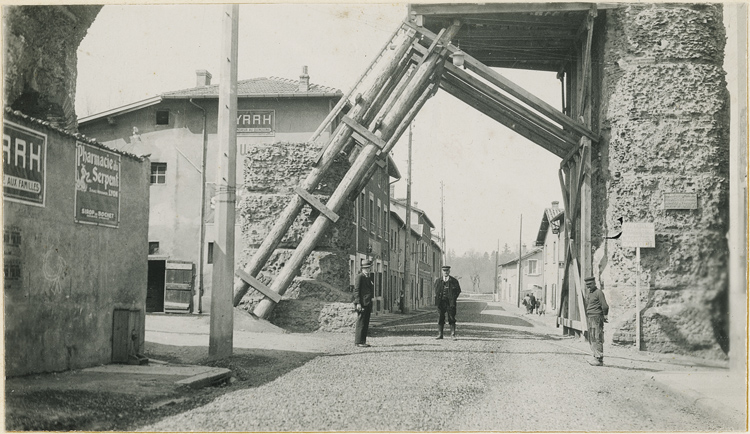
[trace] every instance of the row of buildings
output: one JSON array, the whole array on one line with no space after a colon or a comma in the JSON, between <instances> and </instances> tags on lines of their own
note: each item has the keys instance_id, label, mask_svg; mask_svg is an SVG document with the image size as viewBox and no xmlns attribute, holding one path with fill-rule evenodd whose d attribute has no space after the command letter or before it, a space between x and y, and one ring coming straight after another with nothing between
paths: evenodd
<instances>
[{"instance_id":1,"label":"row of buildings","mask_svg":"<svg viewBox=\"0 0 750 434\"><path fill-rule=\"evenodd\" d=\"M497 301L502 301L518 305L527 294L532 294L544 305L547 312L555 312L559 310L562 299L561 295L565 261L565 246L564 231L560 231L564 216L564 210L559 207L559 202L554 201L549 208L544 209L537 236L533 248L529 248L522 244L520 257L500 264L497 271L498 277L498 285L495 296Z\"/></svg>"},{"instance_id":2,"label":"row of buildings","mask_svg":"<svg viewBox=\"0 0 750 434\"><path fill-rule=\"evenodd\" d=\"M147 312L209 312L214 237L213 200L215 192L218 100L218 85L212 83L209 71L199 70L196 74L196 87L162 94L148 99L81 118L78 123L80 132L112 148L148 157L150 161L149 261ZM285 144L301 144L310 148L310 156L319 151L305 144L327 115L343 96L340 90L312 84L305 66L298 81L274 77L238 81L237 158L237 218L235 232L236 257L240 267L263 240L264 234L280 210L267 202L285 202L283 184L296 185L310 167L310 160L284 161L284 174L274 175L272 152L281 153ZM392 184L402 177L391 157L379 168L352 204L351 224L355 227L349 249L349 281L352 286L362 260L372 259L376 290L374 313L413 309L431 302L432 282L439 274L443 256L439 241L431 234L435 226L421 209L412 208L412 227L407 232L405 201L394 199ZM335 119L321 135L317 143L325 143L339 123ZM408 274L404 267L406 253L412 254ZM242 202L255 204L243 213L240 209ZM253 225L247 225L248 214L255 214ZM201 187L205 182L207 192L201 197ZM407 285L406 274L414 277ZM255 217L263 213L268 215L266 219Z\"/></svg>"}]
</instances>

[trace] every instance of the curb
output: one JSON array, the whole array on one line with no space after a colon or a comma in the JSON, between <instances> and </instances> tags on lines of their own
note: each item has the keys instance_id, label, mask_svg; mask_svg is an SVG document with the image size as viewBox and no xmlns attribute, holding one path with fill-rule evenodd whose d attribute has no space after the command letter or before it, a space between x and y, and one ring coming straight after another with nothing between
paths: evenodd
<instances>
[{"instance_id":1,"label":"curb","mask_svg":"<svg viewBox=\"0 0 750 434\"><path fill-rule=\"evenodd\" d=\"M715 398L706 393L697 390L687 385L686 376L703 376L711 378L711 383L714 384L717 378L731 382L731 384L735 384L728 373L720 373L712 371L706 371L704 372L691 372L687 373L679 372L663 372L652 375L651 378L658 387L665 391L676 395L685 397L707 414L712 415L721 415L721 418L735 422L739 425L745 425L747 421L747 416L740 408L735 408L720 399ZM739 401L745 403L745 395L740 391L734 391L743 396L734 397L742 399L731 399L727 401L732 403ZM725 394L725 397L732 397L732 394ZM725 391L728 389L722 387Z\"/></svg>"},{"instance_id":2,"label":"curb","mask_svg":"<svg viewBox=\"0 0 750 434\"><path fill-rule=\"evenodd\" d=\"M213 368L211 371L203 373L184 379L174 382L179 385L192 388L200 388L220 383L229 380L231 376L231 370L224 368Z\"/></svg>"}]
</instances>

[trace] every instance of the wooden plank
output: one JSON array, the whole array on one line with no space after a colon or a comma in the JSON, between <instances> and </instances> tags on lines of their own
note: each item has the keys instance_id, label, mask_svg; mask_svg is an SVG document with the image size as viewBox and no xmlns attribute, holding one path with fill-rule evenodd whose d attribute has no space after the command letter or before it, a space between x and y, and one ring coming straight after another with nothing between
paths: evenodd
<instances>
[{"instance_id":1,"label":"wooden plank","mask_svg":"<svg viewBox=\"0 0 750 434\"><path fill-rule=\"evenodd\" d=\"M481 112L516 132L524 137L560 157L566 152L565 143L557 140L555 137L538 130L532 125L519 117L506 112L501 112L495 108L481 101L481 97L477 92L456 82L448 77L441 82L440 86L449 93Z\"/></svg>"},{"instance_id":2,"label":"wooden plank","mask_svg":"<svg viewBox=\"0 0 750 434\"><path fill-rule=\"evenodd\" d=\"M382 150L385 146L385 143L378 137L366 128L361 125L357 122L345 115L342 119L343 123L349 126L354 131L371 143L375 144L377 146Z\"/></svg>"},{"instance_id":3,"label":"wooden plank","mask_svg":"<svg viewBox=\"0 0 750 434\"><path fill-rule=\"evenodd\" d=\"M281 299L281 295L277 293L272 290L262 282L257 279L244 271L245 270L239 269L235 272L242 280L246 282L252 287L260 292L265 296L270 299L275 303L278 303Z\"/></svg>"},{"instance_id":4,"label":"wooden plank","mask_svg":"<svg viewBox=\"0 0 750 434\"><path fill-rule=\"evenodd\" d=\"M324 204L314 196L305 190L298 186L294 188L295 193L296 193L315 209L325 216L334 223L338 221L339 217L336 213L332 211Z\"/></svg>"},{"instance_id":5,"label":"wooden plank","mask_svg":"<svg viewBox=\"0 0 750 434\"><path fill-rule=\"evenodd\" d=\"M585 285L583 283L582 276L579 272L579 266L578 262L574 256L573 261L573 270L575 278L576 278L577 286L578 301L581 309L580 314L581 318L581 322L583 327L580 331L588 331L588 325L586 311L586 306L583 294L583 290L585 289Z\"/></svg>"},{"instance_id":6,"label":"wooden plank","mask_svg":"<svg viewBox=\"0 0 750 434\"><path fill-rule=\"evenodd\" d=\"M512 13L533 13L556 12L581 12L590 10L591 3L574 2L572 3L548 3L484 3L462 4L453 3L439 4L411 4L410 9L419 15L443 15L454 16L466 14L477 15ZM617 3L603 3L598 5L598 9L611 9L619 7Z\"/></svg>"},{"instance_id":7,"label":"wooden plank","mask_svg":"<svg viewBox=\"0 0 750 434\"><path fill-rule=\"evenodd\" d=\"M465 53L465 65L480 76L526 104L543 115L548 117L554 121L574 131L580 135L584 135L598 142L598 136L589 129L575 120L565 115L539 98L535 96L477 60L471 56ZM427 29L414 26L409 24L418 32L430 39L434 39L436 35ZM455 53L459 48L449 44L448 49L450 53Z\"/></svg>"},{"instance_id":8,"label":"wooden plank","mask_svg":"<svg viewBox=\"0 0 750 434\"><path fill-rule=\"evenodd\" d=\"M520 116L539 126L540 128L566 142L574 148L578 146L578 138L571 133L564 130L541 116L518 103L489 86L449 63L444 66L448 72L470 85L490 98L495 100L505 108L516 113Z\"/></svg>"}]
</instances>

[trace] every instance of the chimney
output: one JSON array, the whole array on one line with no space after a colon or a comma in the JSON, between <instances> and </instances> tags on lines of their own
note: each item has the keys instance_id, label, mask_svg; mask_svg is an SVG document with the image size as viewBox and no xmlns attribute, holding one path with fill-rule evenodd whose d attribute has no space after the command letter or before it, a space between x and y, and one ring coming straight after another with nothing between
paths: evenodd
<instances>
[{"instance_id":1,"label":"chimney","mask_svg":"<svg viewBox=\"0 0 750 434\"><path fill-rule=\"evenodd\" d=\"M211 73L206 70L196 70L196 76L197 80L196 83L196 87L203 87L210 86L211 84L211 79L212 77Z\"/></svg>"},{"instance_id":2,"label":"chimney","mask_svg":"<svg viewBox=\"0 0 750 434\"><path fill-rule=\"evenodd\" d=\"M552 208L554 209L558 209L559 203L559 201L553 201L552 204Z\"/></svg>"},{"instance_id":3,"label":"chimney","mask_svg":"<svg viewBox=\"0 0 750 434\"><path fill-rule=\"evenodd\" d=\"M300 79L298 87L298 91L301 92L308 92L309 90L309 81L308 68L307 66L303 66L303 70L301 76L300 74Z\"/></svg>"},{"instance_id":4,"label":"chimney","mask_svg":"<svg viewBox=\"0 0 750 434\"><path fill-rule=\"evenodd\" d=\"M521 255L523 255L527 253L527 248L526 244L522 244L521 253Z\"/></svg>"}]
</instances>

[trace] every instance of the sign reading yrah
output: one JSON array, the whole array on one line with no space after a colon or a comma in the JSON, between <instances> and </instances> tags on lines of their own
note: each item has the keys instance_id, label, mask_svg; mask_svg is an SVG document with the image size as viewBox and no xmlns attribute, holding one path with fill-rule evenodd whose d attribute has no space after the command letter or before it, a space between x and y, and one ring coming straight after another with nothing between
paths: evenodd
<instances>
[{"instance_id":1,"label":"sign reading yrah","mask_svg":"<svg viewBox=\"0 0 750 434\"><path fill-rule=\"evenodd\" d=\"M237 134L263 136L270 136L274 135L275 127L275 110L237 110Z\"/></svg>"},{"instance_id":2,"label":"sign reading yrah","mask_svg":"<svg viewBox=\"0 0 750 434\"><path fill-rule=\"evenodd\" d=\"M3 197L8 200L43 206L45 202L46 154L47 139L46 135L5 120L4 124L3 137Z\"/></svg>"},{"instance_id":3,"label":"sign reading yrah","mask_svg":"<svg viewBox=\"0 0 750 434\"><path fill-rule=\"evenodd\" d=\"M76 146L75 203L75 221L79 223L94 224L112 227L119 227L120 199L121 157L116 153L83 143L78 141Z\"/></svg>"}]
</instances>

